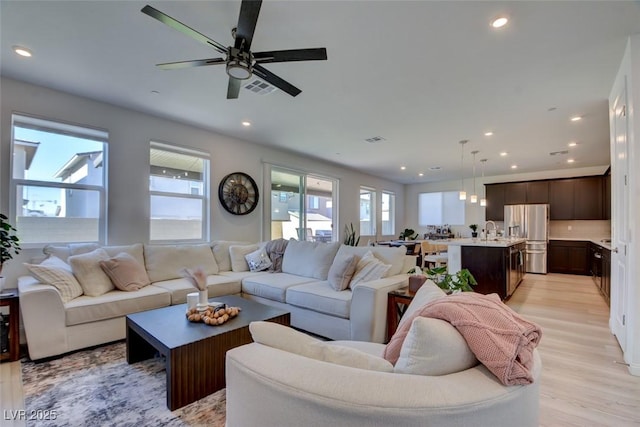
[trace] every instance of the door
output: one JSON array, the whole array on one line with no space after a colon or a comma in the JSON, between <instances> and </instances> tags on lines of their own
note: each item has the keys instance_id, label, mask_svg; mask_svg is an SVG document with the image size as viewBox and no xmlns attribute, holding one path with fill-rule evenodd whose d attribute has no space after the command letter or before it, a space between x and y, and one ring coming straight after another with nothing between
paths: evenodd
<instances>
[{"instance_id":1,"label":"door","mask_svg":"<svg viewBox=\"0 0 640 427\"><path fill-rule=\"evenodd\" d=\"M623 77L621 86L610 110L611 137L612 145L611 149L612 189L612 245L613 249L611 255L611 301L610 326L623 351L627 352L626 333L627 290L627 249L628 241L630 234L628 216L629 203L628 196L628 137L627 102L627 87L626 78Z\"/></svg>"}]
</instances>

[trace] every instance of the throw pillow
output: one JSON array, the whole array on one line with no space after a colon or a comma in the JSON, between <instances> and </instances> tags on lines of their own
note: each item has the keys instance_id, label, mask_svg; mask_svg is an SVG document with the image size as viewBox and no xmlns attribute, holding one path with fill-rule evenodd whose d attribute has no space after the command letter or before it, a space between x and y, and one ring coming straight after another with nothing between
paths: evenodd
<instances>
[{"instance_id":1,"label":"throw pillow","mask_svg":"<svg viewBox=\"0 0 640 427\"><path fill-rule=\"evenodd\" d=\"M264 247L245 255L245 259L249 267L249 271L264 271L272 266L272 262L269 257Z\"/></svg>"},{"instance_id":2,"label":"throw pillow","mask_svg":"<svg viewBox=\"0 0 640 427\"><path fill-rule=\"evenodd\" d=\"M433 281L429 279L423 284L415 294L414 297L404 313L398 324L398 330L404 322L409 321L414 317L414 313L421 309L426 304L436 299L444 297L447 295L444 291L437 286Z\"/></svg>"},{"instance_id":3,"label":"throw pillow","mask_svg":"<svg viewBox=\"0 0 640 427\"><path fill-rule=\"evenodd\" d=\"M211 244L212 251L220 272L221 271L232 271L230 255L229 248L232 245L248 245L252 242L218 240L220 241L213 241Z\"/></svg>"},{"instance_id":4,"label":"throw pillow","mask_svg":"<svg viewBox=\"0 0 640 427\"><path fill-rule=\"evenodd\" d=\"M69 263L82 288L85 295L90 296L100 296L114 289L114 285L99 265L100 261L108 259L109 255L105 250L100 248L90 252L78 255L69 256Z\"/></svg>"},{"instance_id":5,"label":"throw pillow","mask_svg":"<svg viewBox=\"0 0 640 427\"><path fill-rule=\"evenodd\" d=\"M329 345L319 340L289 327L271 322L259 321L250 323L249 328L254 342L313 359L355 368L388 372L393 372L393 366L383 358L377 357L356 349L334 345Z\"/></svg>"},{"instance_id":6,"label":"throw pillow","mask_svg":"<svg viewBox=\"0 0 640 427\"><path fill-rule=\"evenodd\" d=\"M83 294L82 287L74 276L71 271L71 267L63 261L54 256L50 256L39 264L24 264L38 281L54 286L60 293L62 301L65 303Z\"/></svg>"},{"instance_id":7,"label":"throw pillow","mask_svg":"<svg viewBox=\"0 0 640 427\"><path fill-rule=\"evenodd\" d=\"M356 268L356 271L349 285L352 288L361 282L376 280L384 277L391 267L391 265L384 263L376 258L371 251L368 251L359 261Z\"/></svg>"},{"instance_id":8,"label":"throw pillow","mask_svg":"<svg viewBox=\"0 0 640 427\"><path fill-rule=\"evenodd\" d=\"M448 322L439 319L423 317L416 317L413 321L400 351L400 355L395 365L394 372L398 373L435 376L444 375L462 371L477 365L478 361L461 334Z\"/></svg>"},{"instance_id":9,"label":"throw pillow","mask_svg":"<svg viewBox=\"0 0 640 427\"><path fill-rule=\"evenodd\" d=\"M272 264L268 271L276 273L282 272L282 262L283 258L287 245L289 241L282 238L269 241L266 245L265 248L269 257L272 262Z\"/></svg>"},{"instance_id":10,"label":"throw pillow","mask_svg":"<svg viewBox=\"0 0 640 427\"><path fill-rule=\"evenodd\" d=\"M356 270L357 265L359 261L359 257L354 254L343 257L336 256L329 270L327 279L330 285L337 291L342 291L347 289L352 278Z\"/></svg>"},{"instance_id":11,"label":"throw pillow","mask_svg":"<svg viewBox=\"0 0 640 427\"><path fill-rule=\"evenodd\" d=\"M233 245L229 246L229 251L231 262L231 270L234 272L240 272L249 271L249 266L245 257L246 255L259 249L259 245L255 244L249 245Z\"/></svg>"},{"instance_id":12,"label":"throw pillow","mask_svg":"<svg viewBox=\"0 0 640 427\"><path fill-rule=\"evenodd\" d=\"M137 261L133 256L124 251L116 256L99 262L100 266L110 279L116 288L125 291L136 291L150 284L150 281L144 266Z\"/></svg>"}]
</instances>

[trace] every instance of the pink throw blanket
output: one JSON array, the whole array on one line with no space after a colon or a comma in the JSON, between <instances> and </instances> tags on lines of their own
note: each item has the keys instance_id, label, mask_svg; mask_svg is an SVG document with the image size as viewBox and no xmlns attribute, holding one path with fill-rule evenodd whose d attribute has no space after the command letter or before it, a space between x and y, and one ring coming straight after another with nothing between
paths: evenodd
<instances>
[{"instance_id":1,"label":"pink throw blanket","mask_svg":"<svg viewBox=\"0 0 640 427\"><path fill-rule=\"evenodd\" d=\"M441 319L449 322L461 333L478 360L483 364L505 385L529 384L533 382L531 370L533 362L533 351L540 341L541 329L538 325L523 318L502 302L497 294L484 295L471 292L466 292L437 299L427 304L416 312L414 316L403 323L393 336L385 349L384 357L393 364L397 362L403 342L415 317L421 316Z\"/></svg>"}]
</instances>

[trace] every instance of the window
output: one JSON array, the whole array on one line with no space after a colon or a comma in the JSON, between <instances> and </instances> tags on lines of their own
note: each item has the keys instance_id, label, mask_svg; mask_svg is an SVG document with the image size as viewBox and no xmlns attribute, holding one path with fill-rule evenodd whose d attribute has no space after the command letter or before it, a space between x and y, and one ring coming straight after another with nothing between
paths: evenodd
<instances>
[{"instance_id":1,"label":"window","mask_svg":"<svg viewBox=\"0 0 640 427\"><path fill-rule=\"evenodd\" d=\"M389 235L395 235L395 194L392 192L382 192L382 207L381 211L382 217L382 235L388 236Z\"/></svg>"},{"instance_id":2,"label":"window","mask_svg":"<svg viewBox=\"0 0 640 427\"><path fill-rule=\"evenodd\" d=\"M108 135L106 131L14 114L12 118L12 142L11 209L21 241L24 245L73 242L93 242L104 243L106 234L106 202L105 173L107 166L106 152Z\"/></svg>"},{"instance_id":3,"label":"window","mask_svg":"<svg viewBox=\"0 0 640 427\"><path fill-rule=\"evenodd\" d=\"M375 190L363 187L360 187L360 236L375 236L376 232L375 227L376 216L375 215Z\"/></svg>"},{"instance_id":4,"label":"window","mask_svg":"<svg viewBox=\"0 0 640 427\"><path fill-rule=\"evenodd\" d=\"M465 200L459 200L458 192L453 192L420 193L418 206L419 212L419 225L421 226L450 224L449 225L465 225Z\"/></svg>"},{"instance_id":5,"label":"window","mask_svg":"<svg viewBox=\"0 0 640 427\"><path fill-rule=\"evenodd\" d=\"M208 236L209 200L209 155L205 152L152 141L150 145L150 176L149 180L150 202L150 226L149 241L206 241Z\"/></svg>"}]
</instances>

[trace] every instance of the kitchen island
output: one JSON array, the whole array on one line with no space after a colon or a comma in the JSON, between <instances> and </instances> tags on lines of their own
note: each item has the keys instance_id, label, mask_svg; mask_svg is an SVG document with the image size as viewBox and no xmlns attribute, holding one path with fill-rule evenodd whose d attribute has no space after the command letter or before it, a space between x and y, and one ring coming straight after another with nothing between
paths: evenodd
<instances>
[{"instance_id":1,"label":"kitchen island","mask_svg":"<svg viewBox=\"0 0 640 427\"><path fill-rule=\"evenodd\" d=\"M503 299L509 297L520 283L524 275L525 239L457 239L448 241L448 273L453 274L462 269L468 269L479 283L474 287L475 291L484 294L496 293Z\"/></svg>"}]
</instances>

